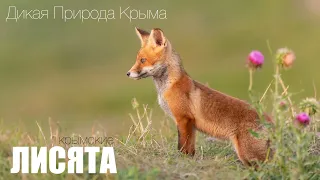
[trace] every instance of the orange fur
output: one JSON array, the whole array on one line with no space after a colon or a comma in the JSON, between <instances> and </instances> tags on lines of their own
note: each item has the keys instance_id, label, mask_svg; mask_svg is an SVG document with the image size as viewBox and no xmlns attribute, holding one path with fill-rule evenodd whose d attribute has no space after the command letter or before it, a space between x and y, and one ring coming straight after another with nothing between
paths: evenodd
<instances>
[{"instance_id":1,"label":"orange fur","mask_svg":"<svg viewBox=\"0 0 320 180\"><path fill-rule=\"evenodd\" d=\"M252 161L261 161L265 160L268 146L268 141L254 138L248 130L262 130L258 121L259 117L256 111L246 102L219 92L191 79L184 69L179 56L172 48L171 44L166 38L161 30L157 28L152 30L150 34L145 31L138 29L136 31L141 41L141 48L138 53L135 64L129 71L127 75L134 79L138 79L151 76L155 83L158 93L158 100L160 105L168 115L169 115L176 121L179 136L178 143L178 147L180 151L187 154L194 155L195 151L195 129L216 137L218 138L231 140L236 150L239 159L246 165L250 165Z\"/></svg>"}]
</instances>

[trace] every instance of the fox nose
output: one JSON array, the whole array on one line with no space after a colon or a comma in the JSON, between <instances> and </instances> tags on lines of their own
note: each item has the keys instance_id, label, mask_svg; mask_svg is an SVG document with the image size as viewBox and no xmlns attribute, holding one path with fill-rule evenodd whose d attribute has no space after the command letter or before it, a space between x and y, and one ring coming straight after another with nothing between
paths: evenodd
<instances>
[{"instance_id":1,"label":"fox nose","mask_svg":"<svg viewBox=\"0 0 320 180\"><path fill-rule=\"evenodd\" d=\"M127 72L127 76L129 77L130 76L130 72Z\"/></svg>"}]
</instances>

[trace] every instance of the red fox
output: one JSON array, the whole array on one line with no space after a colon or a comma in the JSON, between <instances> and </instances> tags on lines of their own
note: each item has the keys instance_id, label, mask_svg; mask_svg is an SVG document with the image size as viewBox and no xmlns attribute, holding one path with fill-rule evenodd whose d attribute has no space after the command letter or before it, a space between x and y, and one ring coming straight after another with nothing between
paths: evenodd
<instances>
[{"instance_id":1,"label":"red fox","mask_svg":"<svg viewBox=\"0 0 320 180\"><path fill-rule=\"evenodd\" d=\"M232 97L210 88L190 78L182 66L181 59L175 51L161 29L157 28L152 29L150 33L146 31L136 28L136 32L141 41L141 48L137 54L136 61L132 68L127 72L127 76L136 80L148 77L152 77L157 90L159 104L166 114L175 120L178 131L178 149L182 152L193 156L195 153L195 130L201 131L207 134L218 138L231 140L238 156L243 164L248 165L254 161L264 161L267 155L268 141L256 138L251 135L250 130L261 130L258 113L245 102L236 98Z\"/></svg>"}]
</instances>

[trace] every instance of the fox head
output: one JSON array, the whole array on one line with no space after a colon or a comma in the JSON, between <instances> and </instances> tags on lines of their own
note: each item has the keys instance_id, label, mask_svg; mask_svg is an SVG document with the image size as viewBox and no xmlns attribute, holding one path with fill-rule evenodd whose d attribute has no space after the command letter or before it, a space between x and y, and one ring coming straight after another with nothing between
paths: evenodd
<instances>
[{"instance_id":1,"label":"fox head","mask_svg":"<svg viewBox=\"0 0 320 180\"><path fill-rule=\"evenodd\" d=\"M151 76L153 77L161 74L166 67L165 63L167 54L169 50L170 46L169 41L165 37L162 30L158 28L154 28L150 33L141 29L135 28L137 36L140 38L141 43L141 47L137 55L135 63L132 67L127 73L128 77L136 80L147 77Z\"/></svg>"}]
</instances>

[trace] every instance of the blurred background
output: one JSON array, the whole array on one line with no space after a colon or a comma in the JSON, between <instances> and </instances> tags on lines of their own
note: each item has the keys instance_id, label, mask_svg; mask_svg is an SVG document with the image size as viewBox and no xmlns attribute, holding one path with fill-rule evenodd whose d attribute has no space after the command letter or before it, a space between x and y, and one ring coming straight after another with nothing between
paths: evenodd
<instances>
[{"instance_id":1,"label":"blurred background","mask_svg":"<svg viewBox=\"0 0 320 180\"><path fill-rule=\"evenodd\" d=\"M157 104L155 86L150 78L136 81L127 78L126 73L133 64L140 44L134 30L135 26L148 30L157 27L161 28L183 59L184 65L191 77L203 83L207 83L213 88L239 98L248 100L248 71L245 66L247 56L251 50L260 50L266 57L264 67L255 73L253 89L261 95L272 79L273 68L272 61L267 45L268 39L273 50L287 46L295 51L297 58L293 68L283 74L284 79L294 94L293 99L314 95L313 83L320 89L319 69L320 65L320 0L270 0L266 1L246 0L241 1L225 0L189 1L172 1L168 0L154 1L94 0L96 1L80 0L23 1L17 0L1 0L0 5L0 116L3 126L22 125L32 132L37 132L36 120L46 129L49 116L70 132L89 131L88 127L99 124L111 133L127 133L131 123L128 113L132 113L131 100L135 97L142 104L147 104L153 109L154 122L158 123L166 118ZM78 10L87 9L115 9L116 19L108 21L86 20L83 23L78 19L65 22L59 19L53 19L53 6L62 6L66 9ZM156 11L164 8L167 13L167 19L134 20L130 22L127 18L119 19L119 6L125 8ZM25 19L6 21L9 6L16 6L18 10L49 9L49 19L39 20Z\"/></svg>"}]
</instances>

